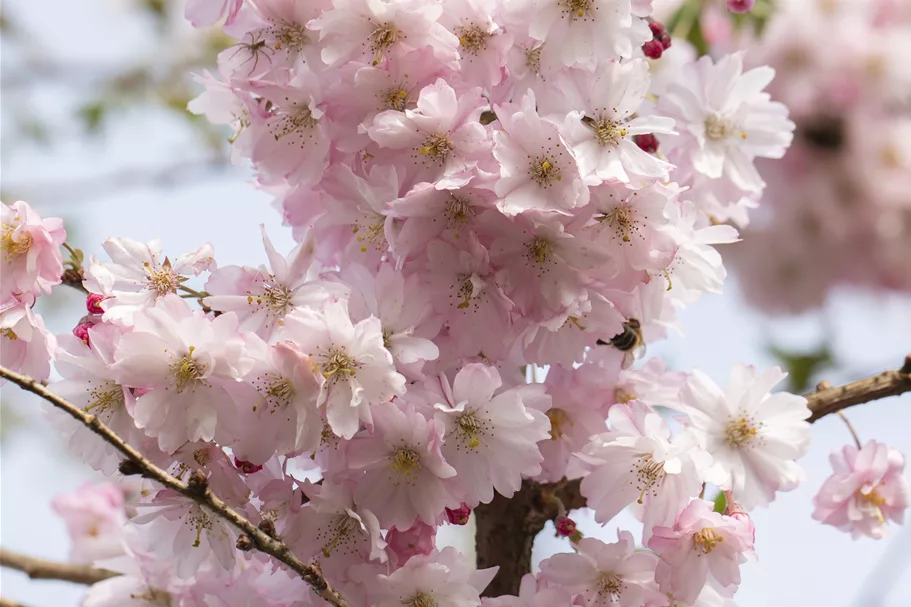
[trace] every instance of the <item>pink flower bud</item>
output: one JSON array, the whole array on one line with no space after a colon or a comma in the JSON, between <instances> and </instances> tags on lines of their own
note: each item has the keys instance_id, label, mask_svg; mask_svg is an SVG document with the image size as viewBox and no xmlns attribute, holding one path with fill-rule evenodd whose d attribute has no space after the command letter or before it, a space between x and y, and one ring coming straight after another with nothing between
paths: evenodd
<instances>
[{"instance_id":1,"label":"pink flower bud","mask_svg":"<svg viewBox=\"0 0 911 607\"><path fill-rule=\"evenodd\" d=\"M557 535L563 537L571 537L576 531L576 523L568 517L562 516L555 519L555 524Z\"/></svg>"},{"instance_id":2,"label":"pink flower bud","mask_svg":"<svg viewBox=\"0 0 911 607\"><path fill-rule=\"evenodd\" d=\"M73 330L73 334L83 342L87 345L90 345L89 329L95 324L91 322L80 322Z\"/></svg>"},{"instance_id":3,"label":"pink flower bud","mask_svg":"<svg viewBox=\"0 0 911 607\"><path fill-rule=\"evenodd\" d=\"M645 134L634 135L634 142L643 150L648 153L656 153L659 147L659 141L655 135L649 133Z\"/></svg>"},{"instance_id":4,"label":"pink flower bud","mask_svg":"<svg viewBox=\"0 0 911 607\"><path fill-rule=\"evenodd\" d=\"M727 0L727 7L731 12L741 14L750 12L755 4L755 0Z\"/></svg>"},{"instance_id":5,"label":"pink flower bud","mask_svg":"<svg viewBox=\"0 0 911 607\"><path fill-rule=\"evenodd\" d=\"M388 546L398 558L397 566L401 566L413 556L418 555L429 555L435 549L436 527L428 525L418 520L412 527L405 531L400 531L394 527L389 530L385 538Z\"/></svg>"},{"instance_id":6,"label":"pink flower bud","mask_svg":"<svg viewBox=\"0 0 911 607\"><path fill-rule=\"evenodd\" d=\"M234 461L236 468L245 474L251 474L259 471L263 469L263 465L255 465L248 461L241 460L236 457L235 456Z\"/></svg>"},{"instance_id":7,"label":"pink flower bud","mask_svg":"<svg viewBox=\"0 0 911 607\"><path fill-rule=\"evenodd\" d=\"M642 50L647 57L651 59L658 59L662 56L664 48L661 42L657 40L652 40L645 42L642 46Z\"/></svg>"},{"instance_id":8,"label":"pink flower bud","mask_svg":"<svg viewBox=\"0 0 911 607\"><path fill-rule=\"evenodd\" d=\"M90 314L100 315L104 313L104 311L100 306L100 302L109 298L97 293L89 293L86 299L86 308Z\"/></svg>"},{"instance_id":9,"label":"pink flower bud","mask_svg":"<svg viewBox=\"0 0 911 607\"><path fill-rule=\"evenodd\" d=\"M472 510L463 502L458 509L445 508L445 512L449 523L456 525L467 525Z\"/></svg>"},{"instance_id":10,"label":"pink flower bud","mask_svg":"<svg viewBox=\"0 0 911 607\"><path fill-rule=\"evenodd\" d=\"M666 50L671 47L672 42L671 41L671 36L667 32L663 32L660 36L657 37L658 41L660 41L664 50Z\"/></svg>"},{"instance_id":11,"label":"pink flower bud","mask_svg":"<svg viewBox=\"0 0 911 607\"><path fill-rule=\"evenodd\" d=\"M755 542L755 526L747 512L738 504L732 500L730 494L728 494L728 503L726 509L726 515L742 523L751 536L751 542L750 549L753 549L753 545Z\"/></svg>"},{"instance_id":12,"label":"pink flower bud","mask_svg":"<svg viewBox=\"0 0 911 607\"><path fill-rule=\"evenodd\" d=\"M663 25L655 20L649 19L648 23L651 31L654 37L659 38L665 33L665 29Z\"/></svg>"}]
</instances>

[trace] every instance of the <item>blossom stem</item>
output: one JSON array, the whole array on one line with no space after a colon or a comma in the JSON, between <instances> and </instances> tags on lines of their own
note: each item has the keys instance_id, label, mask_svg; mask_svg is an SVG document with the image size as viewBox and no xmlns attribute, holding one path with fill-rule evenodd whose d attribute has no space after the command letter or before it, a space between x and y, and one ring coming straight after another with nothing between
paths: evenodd
<instances>
[{"instance_id":1,"label":"blossom stem","mask_svg":"<svg viewBox=\"0 0 911 607\"><path fill-rule=\"evenodd\" d=\"M842 411L836 411L837 415L841 418L847 427L853 438L859 450L862 446L862 445L858 435L854 428L852 424L847 417Z\"/></svg>"},{"instance_id":2,"label":"blossom stem","mask_svg":"<svg viewBox=\"0 0 911 607\"><path fill-rule=\"evenodd\" d=\"M121 575L116 572L87 565L51 562L16 553L0 548L0 566L21 571L33 579L61 580L81 584L91 585L109 578Z\"/></svg>"},{"instance_id":3,"label":"blossom stem","mask_svg":"<svg viewBox=\"0 0 911 607\"><path fill-rule=\"evenodd\" d=\"M269 536L230 507L207 488L203 491L195 490L157 466L147 459L93 415L87 414L78 407L55 394L31 378L0 366L0 376L37 395L83 424L137 465L143 475L197 502L216 515L227 521L251 538L256 548L272 556L299 574L319 596L335 607L351 607L349 602L333 589L317 569L296 557L284 543Z\"/></svg>"}]
</instances>

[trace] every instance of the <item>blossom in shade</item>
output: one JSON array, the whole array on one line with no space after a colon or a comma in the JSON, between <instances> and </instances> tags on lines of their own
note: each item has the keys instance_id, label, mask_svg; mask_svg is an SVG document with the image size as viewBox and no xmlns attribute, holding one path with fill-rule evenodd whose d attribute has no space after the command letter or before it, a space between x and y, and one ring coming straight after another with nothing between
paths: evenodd
<instances>
[{"instance_id":1,"label":"blossom in shade","mask_svg":"<svg viewBox=\"0 0 911 607\"><path fill-rule=\"evenodd\" d=\"M326 305L320 313L306 307L287 317L284 336L293 340L313 362L322 378L317 405L326 408L326 415L333 432L347 439L353 437L362 422L370 425L372 421L371 408L404 392L405 378L396 372L392 356L384 346L382 324L378 318L371 316L353 325L343 302L333 302Z\"/></svg>"},{"instance_id":2,"label":"blossom in shade","mask_svg":"<svg viewBox=\"0 0 911 607\"><path fill-rule=\"evenodd\" d=\"M88 265L85 271L85 287L91 292L106 296L99 305L105 312L102 320L132 324L132 317L134 313L169 294L175 294L190 274L197 276L214 265L214 250L210 244L206 244L193 251L180 256L172 262L168 256L161 260L161 243L155 239L146 244L124 238L110 238L102 245L111 262L102 263L94 256L90 256Z\"/></svg>"},{"instance_id":3,"label":"blossom in shade","mask_svg":"<svg viewBox=\"0 0 911 607\"><path fill-rule=\"evenodd\" d=\"M510 497L521 488L522 477L535 476L541 472L540 462L544 459L536 443L547 438L550 427L549 420L543 412L524 406L523 395L531 386L500 391L503 383L496 368L477 363L464 366L455 377L451 389L446 378L441 378L446 402L437 404L437 418L445 429L445 441L441 452L458 473L455 483L464 494L461 499L470 505L491 502L495 490L506 497ZM537 386L544 398L548 398L541 386Z\"/></svg>"},{"instance_id":4,"label":"blossom in shade","mask_svg":"<svg viewBox=\"0 0 911 607\"><path fill-rule=\"evenodd\" d=\"M119 338L114 355L113 379L121 385L144 390L144 394L138 398L131 412L136 424L151 436L157 437L159 446L164 452L173 452L187 441L210 441L215 439L224 444L230 444L237 433L237 405L234 399L240 388L241 378L252 368L254 361L245 351L245 341L237 331L237 318L232 314L223 314L213 319L190 308L186 301L170 293L155 305L134 314L134 330Z\"/></svg>"},{"instance_id":5,"label":"blossom in shade","mask_svg":"<svg viewBox=\"0 0 911 607\"><path fill-rule=\"evenodd\" d=\"M373 435L357 436L348 446L348 464L353 471L361 471L354 494L355 502L375 513L384 529L392 526L405 531L418 519L428 524L435 524L444 508L456 506L459 502L452 496L449 484L457 472L443 457L441 450L443 441L443 428L440 422L426 419L412 408L400 408L394 402L375 407Z\"/></svg>"},{"instance_id":6,"label":"blossom in shade","mask_svg":"<svg viewBox=\"0 0 911 607\"><path fill-rule=\"evenodd\" d=\"M398 566L402 565L415 555L430 555L435 549L436 527L417 520L412 527L404 531L399 531L395 526L387 532L385 539L391 552L396 556Z\"/></svg>"},{"instance_id":7,"label":"blossom in shade","mask_svg":"<svg viewBox=\"0 0 911 607\"><path fill-rule=\"evenodd\" d=\"M378 575L378 583L381 597L376 607L400 607L404 605L411 607L478 607L481 603L480 594L493 578L497 571L496 567L475 571L453 547L447 547L442 550L428 555L416 555L409 559L403 567L388 575Z\"/></svg>"},{"instance_id":8,"label":"blossom in shade","mask_svg":"<svg viewBox=\"0 0 911 607\"><path fill-rule=\"evenodd\" d=\"M70 553L70 559L76 562L87 563L116 556L122 554L121 529L126 520L123 489L111 482L95 484L88 483L81 486L71 493L57 495L52 502L53 509L63 519L72 542Z\"/></svg>"},{"instance_id":9,"label":"blossom in shade","mask_svg":"<svg viewBox=\"0 0 911 607\"><path fill-rule=\"evenodd\" d=\"M903 524L905 511L911 502L908 481L903 477L905 458L896 448L871 440L859 448L853 445L848 445L830 455L830 461L835 471L823 484L814 499L815 509L812 518L851 533L854 538L865 536L880 539L888 535L888 521Z\"/></svg>"},{"instance_id":10,"label":"blossom in shade","mask_svg":"<svg viewBox=\"0 0 911 607\"><path fill-rule=\"evenodd\" d=\"M469 521L471 513L471 509L467 504L463 503L457 509L446 508L445 511L447 520L450 524L459 525L466 525Z\"/></svg>"},{"instance_id":11,"label":"blossom in shade","mask_svg":"<svg viewBox=\"0 0 911 607\"><path fill-rule=\"evenodd\" d=\"M693 500L679 513L673 526L656 526L647 546L661 556L655 572L655 578L662 592L672 593L674 598L688 604L694 603L711 577L729 597L734 594L740 582L740 564L752 555L752 543L751 530L741 521L713 511L713 504L698 498Z\"/></svg>"},{"instance_id":12,"label":"blossom in shade","mask_svg":"<svg viewBox=\"0 0 911 607\"><path fill-rule=\"evenodd\" d=\"M596 538L584 537L576 543L577 552L557 554L541 562L541 577L551 585L561 587L575 594L579 594L585 607L599 607L613 605L624 607L641 607L656 592L652 588L658 558L652 553L636 550L632 534L626 531L618 531L618 542L606 543Z\"/></svg>"},{"instance_id":13,"label":"blossom in shade","mask_svg":"<svg viewBox=\"0 0 911 607\"><path fill-rule=\"evenodd\" d=\"M694 371L687 380L681 392L682 411L688 415L688 424L698 441L711 455L714 461L707 474L707 480L732 493L738 503L748 511L758 505L766 505L774 499L776 491L792 491L805 477L805 473L796 462L809 448L809 425L805 420L811 415L805 398L784 392L770 394L769 390L787 376L779 367L773 367L760 374L755 367L739 364L734 367L724 391L702 372Z\"/></svg>"},{"instance_id":14,"label":"blossom in shade","mask_svg":"<svg viewBox=\"0 0 911 607\"><path fill-rule=\"evenodd\" d=\"M37 295L42 291L49 293L52 286L59 284L64 270L60 248L67 236L61 218L43 218L24 201L18 201L8 206L0 201L0 277L0 302L6 302L13 294L30 293Z\"/></svg>"}]
</instances>

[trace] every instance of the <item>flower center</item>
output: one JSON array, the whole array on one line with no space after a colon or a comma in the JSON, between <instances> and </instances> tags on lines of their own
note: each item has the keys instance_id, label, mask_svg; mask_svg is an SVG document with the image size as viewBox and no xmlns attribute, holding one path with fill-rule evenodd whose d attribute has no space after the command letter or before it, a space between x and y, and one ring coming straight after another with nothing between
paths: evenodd
<instances>
[{"instance_id":1,"label":"flower center","mask_svg":"<svg viewBox=\"0 0 911 607\"><path fill-rule=\"evenodd\" d=\"M170 364L169 368L174 380L173 384L178 394L182 393L189 387L195 387L196 382L201 382L205 384L201 379L206 370L207 366L193 359L193 354L195 350L195 346L189 346L188 353Z\"/></svg>"},{"instance_id":2,"label":"flower center","mask_svg":"<svg viewBox=\"0 0 911 607\"><path fill-rule=\"evenodd\" d=\"M438 607L438 602L431 596L425 593L420 593L412 598L401 603L407 607Z\"/></svg>"},{"instance_id":3,"label":"flower center","mask_svg":"<svg viewBox=\"0 0 911 607\"><path fill-rule=\"evenodd\" d=\"M392 471L396 473L399 477L405 476L408 482L413 482L413 478L421 468L421 460L420 456L413 448L403 447L397 450L390 458L390 466ZM398 479L392 484L398 485Z\"/></svg>"},{"instance_id":4,"label":"flower center","mask_svg":"<svg viewBox=\"0 0 911 607\"><path fill-rule=\"evenodd\" d=\"M432 161L440 165L444 163L449 154L453 149L452 144L445 135L433 134L426 138L418 150L418 155L425 156Z\"/></svg>"},{"instance_id":5,"label":"flower center","mask_svg":"<svg viewBox=\"0 0 911 607\"><path fill-rule=\"evenodd\" d=\"M14 341L18 340L18 336L12 329L8 328L0 329L0 337L2 337Z\"/></svg>"},{"instance_id":6,"label":"flower center","mask_svg":"<svg viewBox=\"0 0 911 607\"><path fill-rule=\"evenodd\" d=\"M487 47L487 41L491 34L483 30L478 25L472 25L468 27L457 27L453 30L459 39L460 46L468 53L476 56Z\"/></svg>"},{"instance_id":7,"label":"flower center","mask_svg":"<svg viewBox=\"0 0 911 607\"><path fill-rule=\"evenodd\" d=\"M636 468L635 468L637 487L640 491L640 495L636 503L642 504L646 493L651 490L653 498L657 496L658 485L663 482L666 476L663 462L658 462L653 459L652 454L649 453L641 457Z\"/></svg>"},{"instance_id":8,"label":"flower center","mask_svg":"<svg viewBox=\"0 0 911 607\"><path fill-rule=\"evenodd\" d=\"M536 157L531 161L529 169L529 176L536 184L545 189L550 186L556 181L560 181L562 178L560 168L551 157Z\"/></svg>"},{"instance_id":9,"label":"flower center","mask_svg":"<svg viewBox=\"0 0 911 607\"><path fill-rule=\"evenodd\" d=\"M187 517L186 523L195 526L196 532L196 537L192 547L199 547L203 529L210 531L213 529L213 525L209 517L200 507L196 506L190 512Z\"/></svg>"},{"instance_id":10,"label":"flower center","mask_svg":"<svg viewBox=\"0 0 911 607\"><path fill-rule=\"evenodd\" d=\"M398 31L392 23L388 23L378 24L369 36L370 48L374 55L373 65L378 65L382 59L387 49L397 42L402 34Z\"/></svg>"},{"instance_id":11,"label":"flower center","mask_svg":"<svg viewBox=\"0 0 911 607\"><path fill-rule=\"evenodd\" d=\"M618 145L621 140L627 135L627 131L620 122L614 121L607 118L602 118L597 121L586 117L582 120L595 132L595 138L599 145Z\"/></svg>"},{"instance_id":12,"label":"flower center","mask_svg":"<svg viewBox=\"0 0 911 607\"><path fill-rule=\"evenodd\" d=\"M537 74L540 73L540 59L543 46L537 46L539 47L526 49L525 53L526 57L526 66L533 72Z\"/></svg>"},{"instance_id":13,"label":"flower center","mask_svg":"<svg viewBox=\"0 0 911 607\"><path fill-rule=\"evenodd\" d=\"M457 295L460 300L457 306L458 309L465 309L469 307L474 293L474 286L471 274L464 274L459 277Z\"/></svg>"},{"instance_id":14,"label":"flower center","mask_svg":"<svg viewBox=\"0 0 911 607\"><path fill-rule=\"evenodd\" d=\"M148 587L147 591L142 594L130 594L130 598L132 599L145 601L150 607L172 607L172 595L166 591L150 587Z\"/></svg>"},{"instance_id":15,"label":"flower center","mask_svg":"<svg viewBox=\"0 0 911 607\"><path fill-rule=\"evenodd\" d=\"M568 414L563 410L559 408L552 408L545 412L551 423L551 431L550 429L551 440L556 440L560 438L564 435L564 428L567 424L570 426L574 425Z\"/></svg>"},{"instance_id":16,"label":"flower center","mask_svg":"<svg viewBox=\"0 0 911 607\"><path fill-rule=\"evenodd\" d=\"M281 117L270 129L275 140L278 141L285 137L303 129L308 130L316 126L317 120L313 116L310 108L305 106L295 108L281 116Z\"/></svg>"},{"instance_id":17,"label":"flower center","mask_svg":"<svg viewBox=\"0 0 911 607\"><path fill-rule=\"evenodd\" d=\"M752 419L746 416L739 416L741 417L731 419L725 427L725 439L729 446L735 448L739 448L751 445L757 437L758 427Z\"/></svg>"},{"instance_id":18,"label":"flower center","mask_svg":"<svg viewBox=\"0 0 911 607\"><path fill-rule=\"evenodd\" d=\"M535 237L526 243L527 257L530 260L537 263L542 264L548 261L553 250L552 244L546 239L539 237Z\"/></svg>"},{"instance_id":19,"label":"flower center","mask_svg":"<svg viewBox=\"0 0 911 607\"><path fill-rule=\"evenodd\" d=\"M486 426L483 420L479 418L475 412L469 411L458 416L456 422L461 444L465 445L469 449L475 449L481 444L477 435L483 434Z\"/></svg>"},{"instance_id":20,"label":"flower center","mask_svg":"<svg viewBox=\"0 0 911 607\"><path fill-rule=\"evenodd\" d=\"M13 224L2 224L2 232L0 232L0 248L5 259L10 263L18 257L27 253L31 246L32 242L32 236L26 231L21 232L18 239L14 238L17 225Z\"/></svg>"},{"instance_id":21,"label":"flower center","mask_svg":"<svg viewBox=\"0 0 911 607\"><path fill-rule=\"evenodd\" d=\"M598 5L593 6L593 0L559 0L558 4L561 8L564 16L569 16L571 21L578 19L595 19L591 9L598 10Z\"/></svg>"},{"instance_id":22,"label":"flower center","mask_svg":"<svg viewBox=\"0 0 911 607\"><path fill-rule=\"evenodd\" d=\"M347 354L346 350L339 348L332 348L324 361L320 366L323 376L328 380L333 382L345 379L355 375L358 364L356 360Z\"/></svg>"},{"instance_id":23,"label":"flower center","mask_svg":"<svg viewBox=\"0 0 911 607\"><path fill-rule=\"evenodd\" d=\"M266 32L276 39L274 46L275 51L283 49L299 52L310 42L310 37L308 32L304 26L296 23L281 22L273 22L273 26Z\"/></svg>"},{"instance_id":24,"label":"flower center","mask_svg":"<svg viewBox=\"0 0 911 607\"><path fill-rule=\"evenodd\" d=\"M147 262L143 262L144 269L147 277L147 285L150 290L155 292L157 297L161 297L169 293L176 293L180 281L180 277L172 268L170 261L167 258L161 266Z\"/></svg>"},{"instance_id":25,"label":"flower center","mask_svg":"<svg viewBox=\"0 0 911 607\"><path fill-rule=\"evenodd\" d=\"M886 504L886 499L878 494L878 485L866 490L865 488L859 489L855 494L859 503L858 504L860 510L868 513L872 513L877 519L880 524L884 523L885 519L881 507Z\"/></svg>"},{"instance_id":26,"label":"flower center","mask_svg":"<svg viewBox=\"0 0 911 607\"><path fill-rule=\"evenodd\" d=\"M382 91L378 95L382 103L381 109L388 110L404 111L409 102L409 94L407 90L401 87L391 87Z\"/></svg>"},{"instance_id":27,"label":"flower center","mask_svg":"<svg viewBox=\"0 0 911 607\"><path fill-rule=\"evenodd\" d=\"M621 204L611 210L596 218L602 224L606 223L613 228L617 238L620 238L624 243L631 242L631 232L639 232L638 227L639 223L633 210L629 204Z\"/></svg>"},{"instance_id":28,"label":"flower center","mask_svg":"<svg viewBox=\"0 0 911 607\"><path fill-rule=\"evenodd\" d=\"M598 579L598 594L602 595L606 595L614 599L619 599L622 589L622 584L619 577L613 573L601 573Z\"/></svg>"},{"instance_id":29,"label":"flower center","mask_svg":"<svg viewBox=\"0 0 911 607\"><path fill-rule=\"evenodd\" d=\"M351 533L357 526L357 521L346 513L344 513L335 517L330 525L328 532L330 539L321 549L322 554L328 559L331 555L332 551L340 545L346 545L350 537ZM326 533L321 531L318 536L318 539Z\"/></svg>"},{"instance_id":30,"label":"flower center","mask_svg":"<svg viewBox=\"0 0 911 607\"><path fill-rule=\"evenodd\" d=\"M732 135L736 135L743 139L748 138L745 132L735 132L734 126L728 121L716 114L712 114L705 120L705 135L709 140L720 141L726 139Z\"/></svg>"},{"instance_id":31,"label":"flower center","mask_svg":"<svg viewBox=\"0 0 911 607\"><path fill-rule=\"evenodd\" d=\"M261 404L266 403L270 413L286 408L289 405L295 394L294 387L292 381L280 375L271 373L268 373L263 376L257 377L252 383L261 395L261 398L253 408L255 412Z\"/></svg>"},{"instance_id":32,"label":"flower center","mask_svg":"<svg viewBox=\"0 0 911 607\"><path fill-rule=\"evenodd\" d=\"M717 544L723 542L724 537L720 535L712 528L703 528L702 530L693 534L694 550L698 552L700 551L703 555L708 554L714 549Z\"/></svg>"},{"instance_id":33,"label":"flower center","mask_svg":"<svg viewBox=\"0 0 911 607\"><path fill-rule=\"evenodd\" d=\"M353 227L353 233L357 234L356 241L363 244L360 248L361 252L367 252L367 243L372 244L377 251L382 251L387 248L387 243L385 235L385 219L381 216L373 216L378 218L374 223L363 223L356 222ZM371 219L369 217L364 219Z\"/></svg>"},{"instance_id":34,"label":"flower center","mask_svg":"<svg viewBox=\"0 0 911 607\"><path fill-rule=\"evenodd\" d=\"M614 390L614 396L615 402L623 404L627 403L636 398L634 394L631 393L620 387L616 387Z\"/></svg>"},{"instance_id":35,"label":"flower center","mask_svg":"<svg viewBox=\"0 0 911 607\"><path fill-rule=\"evenodd\" d=\"M99 413L120 410L125 404L125 399L123 390L121 386L106 381L104 384L94 387L89 391L90 401L88 405L82 409L86 412L92 411L97 409Z\"/></svg>"},{"instance_id":36,"label":"flower center","mask_svg":"<svg viewBox=\"0 0 911 607\"><path fill-rule=\"evenodd\" d=\"M450 194L445 206L444 215L446 217L448 227L453 228L457 228L466 223L473 217L475 213L474 209L467 199Z\"/></svg>"}]
</instances>

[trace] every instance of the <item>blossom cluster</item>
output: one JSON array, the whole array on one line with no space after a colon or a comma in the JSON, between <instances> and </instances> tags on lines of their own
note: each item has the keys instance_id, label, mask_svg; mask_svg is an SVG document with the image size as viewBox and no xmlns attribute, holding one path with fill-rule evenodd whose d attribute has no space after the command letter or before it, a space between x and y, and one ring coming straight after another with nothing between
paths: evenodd
<instances>
[{"instance_id":1,"label":"blossom cluster","mask_svg":"<svg viewBox=\"0 0 911 607\"><path fill-rule=\"evenodd\" d=\"M577 480L598 521L606 523L631 506L643 521L639 551L631 531L621 531L616 542L576 537L576 553L555 555L524 581L521 596L482 600L485 605L619 604L625 607L710 606L731 598L740 583L740 564L753 557L754 529L747 513L804 480L797 462L809 445L809 410L803 397L771 391L785 374L737 364L725 389L702 373L669 372L659 358L634 367L644 348L675 325L676 309L722 287L725 273L714 244L734 242L738 232L718 221L744 216L763 192L754 159L781 157L792 138L786 108L763 91L774 75L770 68L743 69L744 54L699 59L653 81L646 43L673 48L643 0L320 0L189 0L186 14L198 26L222 20L225 33L239 41L219 55L218 73L198 77L205 89L189 108L233 129L233 157L255 169L258 185L271 194L299 244L285 256L263 234L268 266L218 266L210 244L179 255L164 255L161 243L112 238L83 267L88 313L71 335L26 339L19 323L3 338L4 365L47 379L51 357L61 378L50 388L102 421L150 460L183 480L202 470L213 493L247 519L276 536L357 606L477 607L496 569L476 571L461 553L434 545L439 526L466 523L472 508L518 491L524 481ZM80 540L74 554L123 574L90 587L83 604L89 607L132 605L323 605L303 581L259 552L239 550L237 529L188 498L145 479L126 513L117 498L89 490L57 505ZM20 298L60 281L62 230L19 203L3 210L4 297ZM72 451L103 472L120 470L120 455L80 425L49 411ZM879 491L880 510L898 520L908 493ZM819 504L826 521L851 529L854 520L831 501ZM707 483L727 492L728 508L718 513L704 496ZM672 432L662 410L675 412L678 431ZM39 321L26 315L24 325L39 335Z\"/></svg>"},{"instance_id":2,"label":"blossom cluster","mask_svg":"<svg viewBox=\"0 0 911 607\"><path fill-rule=\"evenodd\" d=\"M879 0L822 3L810 0L796 0L781 4L760 38L728 42L749 45L753 61L775 67L777 75L769 90L788 106L796 125L796 138L784 162L761 164L760 173L770 186L763 199L768 205L763 217L746 230L743 246L732 251L731 258L749 302L771 313L797 313L822 306L833 289L849 286L888 291L911 292L911 276L907 263L911 253L911 73L900 58L911 52L911 12L907 3Z\"/></svg>"}]
</instances>

